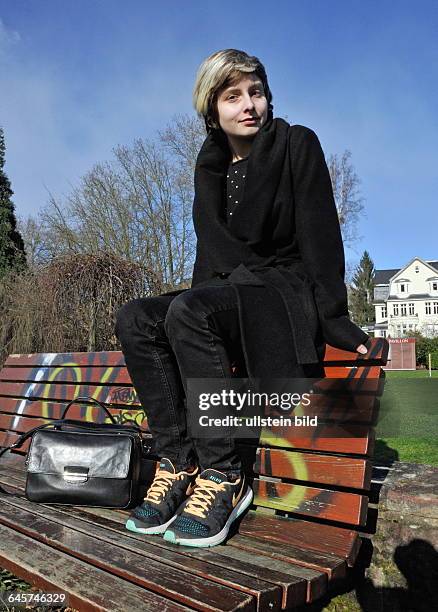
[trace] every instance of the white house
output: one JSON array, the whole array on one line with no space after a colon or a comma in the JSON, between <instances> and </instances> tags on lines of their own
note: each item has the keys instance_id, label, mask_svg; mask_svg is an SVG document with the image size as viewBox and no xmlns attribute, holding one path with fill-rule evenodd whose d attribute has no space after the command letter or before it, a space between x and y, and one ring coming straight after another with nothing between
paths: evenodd
<instances>
[{"instance_id":1,"label":"white house","mask_svg":"<svg viewBox=\"0 0 438 612\"><path fill-rule=\"evenodd\" d=\"M405 336L414 331L419 331L429 337L438 336L438 261L426 261L416 256L404 267L400 269L376 270L373 306L375 307L375 336L397 338Z\"/></svg>"}]
</instances>

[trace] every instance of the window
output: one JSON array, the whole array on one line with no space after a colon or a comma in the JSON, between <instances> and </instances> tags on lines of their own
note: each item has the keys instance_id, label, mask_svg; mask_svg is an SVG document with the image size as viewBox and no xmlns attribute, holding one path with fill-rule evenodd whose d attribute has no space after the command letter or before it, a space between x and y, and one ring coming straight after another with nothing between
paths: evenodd
<instances>
[{"instance_id":1,"label":"window","mask_svg":"<svg viewBox=\"0 0 438 612\"><path fill-rule=\"evenodd\" d=\"M394 316L398 316L399 312L398 304L394 304L393 307L393 312ZM430 303L429 304L430 306Z\"/></svg>"},{"instance_id":2,"label":"window","mask_svg":"<svg viewBox=\"0 0 438 612\"><path fill-rule=\"evenodd\" d=\"M382 318L386 318L387 316L387 309L386 305L384 306L382 306L381 314Z\"/></svg>"},{"instance_id":3,"label":"window","mask_svg":"<svg viewBox=\"0 0 438 612\"><path fill-rule=\"evenodd\" d=\"M406 285L405 283L401 283L400 286L400 292L406 292Z\"/></svg>"},{"instance_id":4,"label":"window","mask_svg":"<svg viewBox=\"0 0 438 612\"><path fill-rule=\"evenodd\" d=\"M432 291L437 291L438 289L438 282L433 282L432 285Z\"/></svg>"},{"instance_id":5,"label":"window","mask_svg":"<svg viewBox=\"0 0 438 612\"><path fill-rule=\"evenodd\" d=\"M406 316L407 312L407 305L405 304L401 304L400 307L401 312L401 316Z\"/></svg>"},{"instance_id":6,"label":"window","mask_svg":"<svg viewBox=\"0 0 438 612\"><path fill-rule=\"evenodd\" d=\"M425 302L425 314L431 314L431 302Z\"/></svg>"},{"instance_id":7,"label":"window","mask_svg":"<svg viewBox=\"0 0 438 612\"><path fill-rule=\"evenodd\" d=\"M433 302L433 314L438 314L438 302Z\"/></svg>"},{"instance_id":8,"label":"window","mask_svg":"<svg viewBox=\"0 0 438 612\"><path fill-rule=\"evenodd\" d=\"M415 273L419 273L419 267L417 264L415 267Z\"/></svg>"},{"instance_id":9,"label":"window","mask_svg":"<svg viewBox=\"0 0 438 612\"><path fill-rule=\"evenodd\" d=\"M409 303L409 315L414 315L415 313L415 307L414 303Z\"/></svg>"}]
</instances>

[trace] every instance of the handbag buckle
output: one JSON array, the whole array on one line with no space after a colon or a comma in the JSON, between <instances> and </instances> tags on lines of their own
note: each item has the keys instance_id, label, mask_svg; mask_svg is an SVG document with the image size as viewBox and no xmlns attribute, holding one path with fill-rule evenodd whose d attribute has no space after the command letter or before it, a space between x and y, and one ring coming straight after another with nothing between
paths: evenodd
<instances>
[{"instance_id":1,"label":"handbag buckle","mask_svg":"<svg viewBox=\"0 0 438 612\"><path fill-rule=\"evenodd\" d=\"M84 467L78 466L64 466L63 479L68 482L78 483L82 483L88 481L88 475L89 469Z\"/></svg>"}]
</instances>

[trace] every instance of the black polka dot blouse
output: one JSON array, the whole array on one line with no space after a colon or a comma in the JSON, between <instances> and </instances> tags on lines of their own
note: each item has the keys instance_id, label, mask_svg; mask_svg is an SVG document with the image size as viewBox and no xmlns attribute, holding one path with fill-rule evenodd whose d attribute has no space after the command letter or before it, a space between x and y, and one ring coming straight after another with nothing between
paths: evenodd
<instances>
[{"instance_id":1,"label":"black polka dot blouse","mask_svg":"<svg viewBox=\"0 0 438 612\"><path fill-rule=\"evenodd\" d=\"M230 164L227 173L226 206L226 216L227 222L229 224L236 209L242 201L245 183L248 158L245 158Z\"/></svg>"}]
</instances>

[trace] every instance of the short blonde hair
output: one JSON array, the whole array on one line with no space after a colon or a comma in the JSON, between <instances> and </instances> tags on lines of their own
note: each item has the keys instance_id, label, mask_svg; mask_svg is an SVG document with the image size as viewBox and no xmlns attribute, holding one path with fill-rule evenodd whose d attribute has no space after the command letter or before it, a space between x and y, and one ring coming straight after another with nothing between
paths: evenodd
<instances>
[{"instance_id":1,"label":"short blonde hair","mask_svg":"<svg viewBox=\"0 0 438 612\"><path fill-rule=\"evenodd\" d=\"M236 49L227 49L216 52L205 59L198 69L193 94L193 104L198 115L204 118L207 130L219 128L216 103L219 91L233 84L242 78L242 73L254 73L261 79L268 104L268 118L272 118L272 94L269 87L265 68L258 58Z\"/></svg>"}]
</instances>

